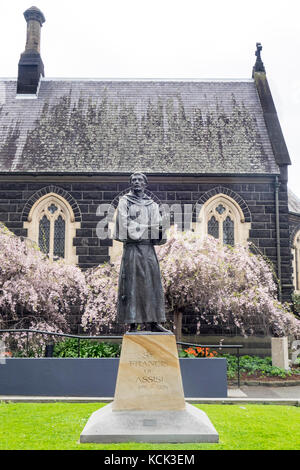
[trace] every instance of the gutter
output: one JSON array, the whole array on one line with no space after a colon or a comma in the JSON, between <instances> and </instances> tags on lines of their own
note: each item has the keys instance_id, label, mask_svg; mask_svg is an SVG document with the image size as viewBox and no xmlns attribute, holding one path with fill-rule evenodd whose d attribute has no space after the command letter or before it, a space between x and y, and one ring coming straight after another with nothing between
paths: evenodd
<instances>
[{"instance_id":1,"label":"gutter","mask_svg":"<svg viewBox=\"0 0 300 470\"><path fill-rule=\"evenodd\" d=\"M0 171L0 176L7 176L12 178L15 176L27 176L34 177L43 176L47 177L54 176L69 176L92 177L105 177L109 176L118 177L128 177L132 174L134 170L125 172L97 172L93 171L87 172L82 171L74 172L69 171L51 172L16 171L12 171ZM271 179L279 173L234 173L208 173L198 172L184 173L180 172L174 173L150 172L144 171L148 177L179 177L183 178L192 177L208 177L233 178L236 180L237 177L248 178L257 178L262 179L266 178Z\"/></svg>"}]
</instances>

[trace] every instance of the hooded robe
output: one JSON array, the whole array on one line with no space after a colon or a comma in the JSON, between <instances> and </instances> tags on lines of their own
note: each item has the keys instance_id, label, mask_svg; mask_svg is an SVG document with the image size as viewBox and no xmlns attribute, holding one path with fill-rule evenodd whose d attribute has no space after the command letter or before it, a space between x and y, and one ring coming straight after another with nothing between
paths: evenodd
<instances>
[{"instance_id":1,"label":"hooded robe","mask_svg":"<svg viewBox=\"0 0 300 470\"><path fill-rule=\"evenodd\" d=\"M120 268L118 298L118 323L136 323L155 322L160 323L166 321L164 296L159 265L154 246L167 242L162 237L162 232L160 224L161 219L158 206L151 198L144 194L142 198L136 197L132 191L119 199L114 237L118 241L123 242L123 254Z\"/></svg>"}]
</instances>

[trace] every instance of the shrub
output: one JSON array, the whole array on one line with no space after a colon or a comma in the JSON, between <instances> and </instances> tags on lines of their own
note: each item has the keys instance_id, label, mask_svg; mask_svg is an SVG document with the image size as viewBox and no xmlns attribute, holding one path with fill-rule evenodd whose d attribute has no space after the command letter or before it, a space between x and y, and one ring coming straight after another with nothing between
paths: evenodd
<instances>
[{"instance_id":1,"label":"shrub","mask_svg":"<svg viewBox=\"0 0 300 470\"><path fill-rule=\"evenodd\" d=\"M190 347L188 348L180 351L179 353L179 357L192 357L190 358L196 357L194 358L201 357L208 357L212 358L217 356L217 352L215 351L211 351L210 348L198 347Z\"/></svg>"},{"instance_id":2,"label":"shrub","mask_svg":"<svg viewBox=\"0 0 300 470\"><path fill-rule=\"evenodd\" d=\"M121 345L115 343L103 342L99 342L94 340L80 339L80 357L85 358L100 358L119 357L120 355ZM55 344L54 349L54 357L78 357L78 340L75 338L69 338Z\"/></svg>"},{"instance_id":3,"label":"shrub","mask_svg":"<svg viewBox=\"0 0 300 470\"><path fill-rule=\"evenodd\" d=\"M292 375L292 372L287 370L272 366L272 361L271 357L262 358L255 356L243 355L245 356L240 356L240 372L249 375L260 375L269 377L274 376L284 378ZM238 357L227 354L221 354L217 356L226 358L227 362L227 374L228 378L234 378L237 376L238 368Z\"/></svg>"}]
</instances>

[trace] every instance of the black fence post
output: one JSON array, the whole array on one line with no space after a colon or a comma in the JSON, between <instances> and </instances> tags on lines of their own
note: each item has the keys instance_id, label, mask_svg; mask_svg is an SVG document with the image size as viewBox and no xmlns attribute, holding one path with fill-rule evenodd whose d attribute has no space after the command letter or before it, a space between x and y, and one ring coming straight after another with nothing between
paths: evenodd
<instances>
[{"instance_id":1,"label":"black fence post","mask_svg":"<svg viewBox=\"0 0 300 470\"><path fill-rule=\"evenodd\" d=\"M27 330L26 335L26 355L28 358L29 348L29 333Z\"/></svg>"},{"instance_id":2,"label":"black fence post","mask_svg":"<svg viewBox=\"0 0 300 470\"><path fill-rule=\"evenodd\" d=\"M47 344L45 348L45 357L53 357L54 348L54 344L52 343L48 344Z\"/></svg>"},{"instance_id":3,"label":"black fence post","mask_svg":"<svg viewBox=\"0 0 300 470\"><path fill-rule=\"evenodd\" d=\"M240 359L239 348L237 348L237 353L238 369L238 388L240 388Z\"/></svg>"}]
</instances>

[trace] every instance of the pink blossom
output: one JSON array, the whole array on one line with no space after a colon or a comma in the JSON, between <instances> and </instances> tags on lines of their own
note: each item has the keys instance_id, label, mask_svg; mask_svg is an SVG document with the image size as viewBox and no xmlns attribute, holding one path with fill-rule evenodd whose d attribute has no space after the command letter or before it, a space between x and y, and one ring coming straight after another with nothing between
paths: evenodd
<instances>
[{"instance_id":1,"label":"pink blossom","mask_svg":"<svg viewBox=\"0 0 300 470\"><path fill-rule=\"evenodd\" d=\"M38 326L47 331L69 331L68 318L72 311L72 306L76 305L83 309L87 294L87 288L84 274L78 267L69 265L63 260L52 262L34 245L25 241L11 233L4 225L0 225L0 308L2 313L0 317L0 327L4 329L11 328L20 329L29 328L33 329ZM23 343L19 336L19 346L22 347ZM13 337L13 335L6 335L6 340ZM46 335L40 343L47 341Z\"/></svg>"},{"instance_id":2,"label":"pink blossom","mask_svg":"<svg viewBox=\"0 0 300 470\"><path fill-rule=\"evenodd\" d=\"M156 248L161 268L167 306L173 312L183 312L187 310L200 313L203 323L211 323L210 316L213 315L213 324L227 323L235 325L244 336L248 332L256 333L257 328L264 330L266 334L270 333L278 336L289 335L300 336L300 323L291 312L288 305L280 303L277 299L277 287L275 283L273 265L260 255L254 255L251 251L249 246L223 246L214 238L209 236L202 241L196 233L190 232L180 232L172 227L167 243ZM201 320L196 327L201 333Z\"/></svg>"}]
</instances>

